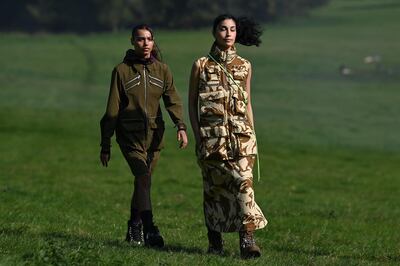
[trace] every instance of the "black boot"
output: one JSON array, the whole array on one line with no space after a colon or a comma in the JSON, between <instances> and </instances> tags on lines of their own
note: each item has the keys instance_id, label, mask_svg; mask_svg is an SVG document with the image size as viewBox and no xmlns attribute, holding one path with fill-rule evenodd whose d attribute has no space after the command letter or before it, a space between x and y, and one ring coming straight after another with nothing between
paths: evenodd
<instances>
[{"instance_id":1,"label":"black boot","mask_svg":"<svg viewBox=\"0 0 400 266\"><path fill-rule=\"evenodd\" d=\"M208 229L208 234L207 232L209 243L207 253L212 254L220 255L223 254L223 242L221 233L210 229Z\"/></svg>"},{"instance_id":2,"label":"black boot","mask_svg":"<svg viewBox=\"0 0 400 266\"><path fill-rule=\"evenodd\" d=\"M163 238L160 234L158 227L153 224L149 228L145 228L144 231L144 240L145 246L150 247L160 248L164 247L164 242Z\"/></svg>"},{"instance_id":3,"label":"black boot","mask_svg":"<svg viewBox=\"0 0 400 266\"><path fill-rule=\"evenodd\" d=\"M259 247L256 244L255 240L253 236L253 231L241 231L239 232L240 244L240 252L241 256L243 259L247 259L259 257L261 256L261 251Z\"/></svg>"},{"instance_id":4,"label":"black boot","mask_svg":"<svg viewBox=\"0 0 400 266\"><path fill-rule=\"evenodd\" d=\"M143 240L143 235L142 224L140 223L133 223L130 221L128 221L128 227L126 237L126 241L132 244L137 245L142 245L144 241Z\"/></svg>"},{"instance_id":5,"label":"black boot","mask_svg":"<svg viewBox=\"0 0 400 266\"><path fill-rule=\"evenodd\" d=\"M154 225L152 211L148 210L141 212L141 218L143 223L144 239L145 246L150 247L160 248L164 247L164 242L163 238L160 234L158 227Z\"/></svg>"}]
</instances>

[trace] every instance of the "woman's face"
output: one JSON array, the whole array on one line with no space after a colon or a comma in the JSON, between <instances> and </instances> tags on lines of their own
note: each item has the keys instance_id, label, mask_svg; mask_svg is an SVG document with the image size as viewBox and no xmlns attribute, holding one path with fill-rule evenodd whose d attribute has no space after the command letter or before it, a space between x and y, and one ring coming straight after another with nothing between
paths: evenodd
<instances>
[{"instance_id":1,"label":"woman's face","mask_svg":"<svg viewBox=\"0 0 400 266\"><path fill-rule=\"evenodd\" d=\"M224 50L228 49L234 45L236 37L236 24L234 20L230 19L225 19L219 23L215 30L214 35L216 42L219 47Z\"/></svg>"},{"instance_id":2,"label":"woman's face","mask_svg":"<svg viewBox=\"0 0 400 266\"><path fill-rule=\"evenodd\" d=\"M151 52L153 49L154 41L151 32L145 29L138 29L136 33L132 40L132 44L134 45L135 51L135 52L139 57L144 58L150 58L151 56Z\"/></svg>"}]
</instances>

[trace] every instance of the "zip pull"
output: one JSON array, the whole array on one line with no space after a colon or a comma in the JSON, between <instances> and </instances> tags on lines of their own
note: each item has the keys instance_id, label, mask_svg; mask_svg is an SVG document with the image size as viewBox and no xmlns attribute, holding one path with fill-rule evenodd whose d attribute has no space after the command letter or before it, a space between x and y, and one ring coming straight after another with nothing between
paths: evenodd
<instances>
[{"instance_id":1,"label":"zip pull","mask_svg":"<svg viewBox=\"0 0 400 266\"><path fill-rule=\"evenodd\" d=\"M148 127L148 121L147 104L147 84L146 69L146 65L143 65L143 72L144 90L144 99L145 103L144 103L145 121L145 127L146 141L147 143Z\"/></svg>"}]
</instances>

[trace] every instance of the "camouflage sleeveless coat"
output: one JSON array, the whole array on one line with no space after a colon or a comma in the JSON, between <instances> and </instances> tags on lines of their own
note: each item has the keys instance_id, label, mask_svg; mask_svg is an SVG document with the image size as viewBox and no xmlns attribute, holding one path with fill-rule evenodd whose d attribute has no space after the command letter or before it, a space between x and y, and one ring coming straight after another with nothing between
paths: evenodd
<instances>
[{"instance_id":1,"label":"camouflage sleeveless coat","mask_svg":"<svg viewBox=\"0 0 400 266\"><path fill-rule=\"evenodd\" d=\"M222 51L214 44L208 57L199 58L197 63L200 67L198 98L198 108L201 142L197 153L203 177L204 195L204 211L206 224L210 229L221 232L232 232L244 230L253 230L262 228L268 223L261 210L255 202L252 184L253 177L252 172L257 151L254 131L248 118L246 102L247 102L246 83L250 67L250 62L236 54L235 47L227 51Z\"/></svg>"}]
</instances>

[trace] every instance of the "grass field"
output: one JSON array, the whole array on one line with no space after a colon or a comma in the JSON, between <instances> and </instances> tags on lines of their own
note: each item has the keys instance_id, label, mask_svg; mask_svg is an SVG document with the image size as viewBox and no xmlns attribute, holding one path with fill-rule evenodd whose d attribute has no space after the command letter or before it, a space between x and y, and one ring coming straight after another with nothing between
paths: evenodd
<instances>
[{"instance_id":1,"label":"grass field","mask_svg":"<svg viewBox=\"0 0 400 266\"><path fill-rule=\"evenodd\" d=\"M261 48L238 47L240 54L252 61L253 69L252 97L261 161L261 182L255 182L256 199L269 220L268 229L256 231L256 238L263 250L263 255L259 260L243 261L239 259L238 238L236 234L224 234L227 254L223 257L206 255L207 241L202 212L202 181L193 150L193 141L187 150L179 151L174 139L175 131L167 117L166 147L154 176L152 195L156 221L166 240L166 248L161 251L132 247L123 242L133 181L126 163L115 144L110 165L107 169L99 166L99 120L104 112L112 67L120 61L129 44L129 32L80 36L72 35L50 35L0 34L0 265L90 264L121 265L371 265L400 263L400 102L400 3L395 0L332 0L330 5L314 11L306 18L293 18L274 25L267 25ZM198 31L156 32L156 37L173 72L177 86L186 104L188 76L193 61L208 52L212 39L209 29ZM365 56L376 54L382 56L382 65L379 69L363 62ZM339 75L339 66L344 64L353 69L353 76Z\"/></svg>"}]
</instances>

